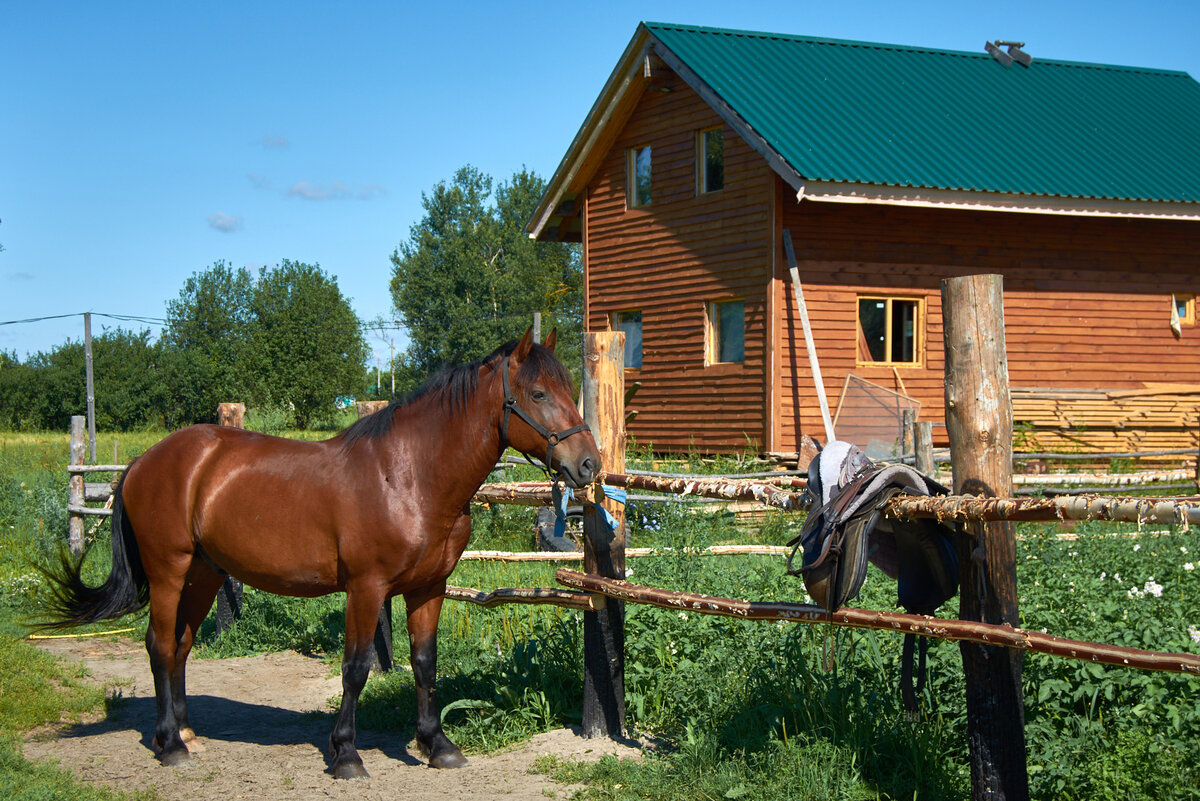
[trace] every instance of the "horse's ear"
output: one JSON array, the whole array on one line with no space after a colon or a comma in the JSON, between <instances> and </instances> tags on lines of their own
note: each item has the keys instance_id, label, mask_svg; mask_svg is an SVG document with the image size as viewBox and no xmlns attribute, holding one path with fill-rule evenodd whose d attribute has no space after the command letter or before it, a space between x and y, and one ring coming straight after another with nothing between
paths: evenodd
<instances>
[{"instance_id":1,"label":"horse's ear","mask_svg":"<svg viewBox=\"0 0 1200 801\"><path fill-rule=\"evenodd\" d=\"M513 358L518 362L524 361L530 353L533 341L532 327L529 327L513 351Z\"/></svg>"},{"instance_id":2,"label":"horse's ear","mask_svg":"<svg viewBox=\"0 0 1200 801\"><path fill-rule=\"evenodd\" d=\"M552 352L554 351L557 339L557 330L555 326L544 340L543 347Z\"/></svg>"}]
</instances>

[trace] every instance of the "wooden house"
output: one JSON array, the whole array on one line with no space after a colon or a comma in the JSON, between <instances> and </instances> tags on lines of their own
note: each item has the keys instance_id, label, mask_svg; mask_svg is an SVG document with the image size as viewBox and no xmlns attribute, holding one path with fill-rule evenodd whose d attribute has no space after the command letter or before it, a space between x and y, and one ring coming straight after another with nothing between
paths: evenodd
<instances>
[{"instance_id":1,"label":"wooden house","mask_svg":"<svg viewBox=\"0 0 1200 801\"><path fill-rule=\"evenodd\" d=\"M656 449L796 451L802 435L825 438L782 240L790 233L826 389L835 409L852 382L887 420L897 397L914 399L944 442L941 279L983 272L1003 274L1010 384L1017 389L1018 422L1041 415L1070 440L1088 429L1065 414L1075 396L1092 400L1155 394L1158 383L1184 384L1166 421L1173 436L1188 428L1194 443L1200 383L1200 334L1194 305L1200 279L1200 85L1185 73L1049 60L1004 43L976 53L650 23L640 25L562 160L527 230L533 238L583 242L587 329L626 331L626 378L641 382L629 434Z\"/></svg>"}]
</instances>

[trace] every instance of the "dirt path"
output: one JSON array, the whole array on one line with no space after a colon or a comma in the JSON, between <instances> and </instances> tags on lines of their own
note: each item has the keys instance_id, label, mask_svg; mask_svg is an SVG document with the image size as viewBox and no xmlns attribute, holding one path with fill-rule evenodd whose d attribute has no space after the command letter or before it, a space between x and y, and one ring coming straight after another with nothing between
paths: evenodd
<instances>
[{"instance_id":1,"label":"dirt path","mask_svg":"<svg viewBox=\"0 0 1200 801\"><path fill-rule=\"evenodd\" d=\"M568 729L541 734L518 748L492 756L470 756L470 764L461 770L431 770L415 752L392 736L359 730L358 747L371 778L352 782L334 780L327 772L324 751L331 724L329 717L310 713L329 710L328 699L341 693L340 682L321 661L290 652L234 659L190 660L188 668L189 713L204 750L182 768L161 768L150 749L155 714L152 682L143 645L125 640L66 639L38 641L43 650L84 662L96 680L128 700L106 717L69 728L50 737L33 737L24 745L24 755L31 760L55 759L85 781L124 790L154 788L164 801L285 801L289 799L511 799L519 801L569 797L571 789L527 770L542 753L569 758L597 758L609 752L626 758L640 754L636 746L584 739Z\"/></svg>"}]
</instances>

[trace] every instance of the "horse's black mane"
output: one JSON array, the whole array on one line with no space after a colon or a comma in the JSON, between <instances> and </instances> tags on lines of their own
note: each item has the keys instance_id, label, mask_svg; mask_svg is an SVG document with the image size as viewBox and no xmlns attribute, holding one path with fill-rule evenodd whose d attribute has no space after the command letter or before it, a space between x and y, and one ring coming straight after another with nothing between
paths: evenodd
<instances>
[{"instance_id":1,"label":"horse's black mane","mask_svg":"<svg viewBox=\"0 0 1200 801\"><path fill-rule=\"evenodd\" d=\"M510 356L519 342L513 340L502 345L486 357L467 364L446 366L438 370L420 387L407 395L394 399L384 408L355 422L342 432L342 451L348 450L361 439L377 440L387 435L392 429L396 410L424 398L434 396L439 397L451 410L465 410L467 400L475 393L481 368ZM569 383L570 379L564 367L551 351L535 343L514 376L526 382L544 374L553 380Z\"/></svg>"}]
</instances>

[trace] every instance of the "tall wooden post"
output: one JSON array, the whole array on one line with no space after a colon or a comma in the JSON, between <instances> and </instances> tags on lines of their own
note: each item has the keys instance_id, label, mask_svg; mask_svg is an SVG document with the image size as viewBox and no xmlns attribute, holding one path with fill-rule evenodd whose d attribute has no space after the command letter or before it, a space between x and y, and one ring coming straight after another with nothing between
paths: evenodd
<instances>
[{"instance_id":1,"label":"tall wooden post","mask_svg":"<svg viewBox=\"0 0 1200 801\"><path fill-rule=\"evenodd\" d=\"M69 449L69 463L73 466L84 465L86 417L78 415L71 417ZM84 537L84 520L82 515L69 511L68 521L69 549L72 556L78 557L83 553ZM69 486L68 507L79 508L85 505L85 479L83 473L70 473L69 478Z\"/></svg>"},{"instance_id":2,"label":"tall wooden post","mask_svg":"<svg viewBox=\"0 0 1200 801\"><path fill-rule=\"evenodd\" d=\"M941 286L945 342L945 394L946 420L950 441L955 493L1012 498L1012 412L1004 334L1002 277L994 274L945 279ZM1017 801L1029 798L1021 685L1022 655L1019 650L964 642L960 644L965 674L972 798ZM1012 522L967 523L959 544L960 576L960 619L999 624L1019 625L1015 557L1015 528Z\"/></svg>"},{"instance_id":3,"label":"tall wooden post","mask_svg":"<svg viewBox=\"0 0 1200 801\"><path fill-rule=\"evenodd\" d=\"M93 465L96 461L95 395L91 327L91 313L84 313L84 339L87 422L89 442L89 459Z\"/></svg>"},{"instance_id":4,"label":"tall wooden post","mask_svg":"<svg viewBox=\"0 0 1200 801\"><path fill-rule=\"evenodd\" d=\"M242 583L231 576L227 576L217 595L216 627L219 634L230 627L241 617L244 604ZM217 413L219 426L243 428L245 408L243 403L219 403Z\"/></svg>"},{"instance_id":5,"label":"tall wooden post","mask_svg":"<svg viewBox=\"0 0 1200 801\"><path fill-rule=\"evenodd\" d=\"M915 470L932 478L936 471L936 464L933 457L932 436L932 421L917 421L912 425L915 459Z\"/></svg>"},{"instance_id":6,"label":"tall wooden post","mask_svg":"<svg viewBox=\"0 0 1200 801\"><path fill-rule=\"evenodd\" d=\"M583 731L585 737L623 737L625 732L624 668L624 602L606 598L603 608L584 613L585 682L583 704ZM623 473L625 469L624 395L623 384L624 332L596 332L584 334L584 361L581 391L584 419L591 428L601 454L603 470L612 473ZM617 579L625 578L625 546L626 534L624 505L606 499L602 505L616 525L611 524L600 508L590 504L584 506L584 569L586 573Z\"/></svg>"}]
</instances>

